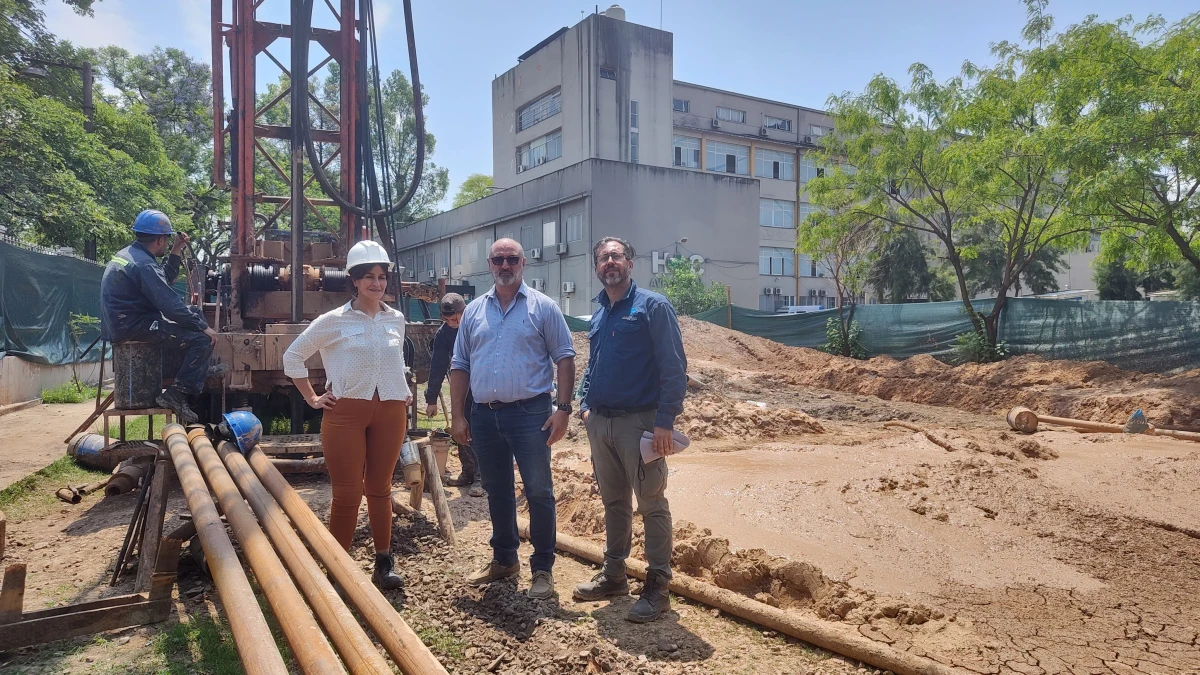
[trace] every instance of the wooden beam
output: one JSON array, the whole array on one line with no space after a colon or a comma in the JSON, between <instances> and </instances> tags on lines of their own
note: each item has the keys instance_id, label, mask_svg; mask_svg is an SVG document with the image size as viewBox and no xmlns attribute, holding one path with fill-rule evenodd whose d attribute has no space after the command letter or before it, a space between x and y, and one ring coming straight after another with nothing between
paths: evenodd
<instances>
[{"instance_id":1,"label":"wooden beam","mask_svg":"<svg viewBox=\"0 0 1200 675\"><path fill-rule=\"evenodd\" d=\"M151 577L158 567L159 546L162 535L173 467L165 453L160 451L155 463L155 469L150 487L149 504L143 527L141 539L143 543L139 556L138 572L134 589L140 592L150 591Z\"/></svg>"},{"instance_id":2,"label":"wooden beam","mask_svg":"<svg viewBox=\"0 0 1200 675\"><path fill-rule=\"evenodd\" d=\"M117 606L82 610L51 617L26 619L4 625L0 633L0 651L73 637L93 634L105 631L163 621L170 615L172 604L169 599L151 601L143 599L139 602Z\"/></svg>"},{"instance_id":3,"label":"wooden beam","mask_svg":"<svg viewBox=\"0 0 1200 675\"><path fill-rule=\"evenodd\" d=\"M3 560L6 542L6 526L7 522L6 517L3 511L0 511L0 558Z\"/></svg>"},{"instance_id":4,"label":"wooden beam","mask_svg":"<svg viewBox=\"0 0 1200 675\"><path fill-rule=\"evenodd\" d=\"M6 568L4 573L2 585L0 585L0 623L16 620L22 615L26 573L26 565L22 563L17 563Z\"/></svg>"},{"instance_id":5,"label":"wooden beam","mask_svg":"<svg viewBox=\"0 0 1200 675\"><path fill-rule=\"evenodd\" d=\"M87 429L113 402L115 396L115 392L108 395L80 426L67 437L63 442L68 443L78 434Z\"/></svg>"}]
</instances>

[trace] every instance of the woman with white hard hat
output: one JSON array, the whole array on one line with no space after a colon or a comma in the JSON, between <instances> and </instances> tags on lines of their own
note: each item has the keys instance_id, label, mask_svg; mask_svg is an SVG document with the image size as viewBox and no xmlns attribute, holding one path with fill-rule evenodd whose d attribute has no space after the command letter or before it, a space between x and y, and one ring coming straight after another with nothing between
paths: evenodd
<instances>
[{"instance_id":1,"label":"woman with white hard hat","mask_svg":"<svg viewBox=\"0 0 1200 675\"><path fill-rule=\"evenodd\" d=\"M386 590L401 587L402 579L393 571L394 561L390 551L392 528L391 481L406 433L407 407L413 401L404 376L403 346L405 335L405 315L383 303L392 264L382 245L366 239L355 244L347 254L347 274L353 285L351 301L316 318L284 354L284 370L312 408L324 410L321 431L323 451L333 490L328 529L347 552L351 546L362 496L366 494L370 527L375 548L374 584ZM316 395L304 362L320 350L326 377L325 393Z\"/></svg>"}]
</instances>

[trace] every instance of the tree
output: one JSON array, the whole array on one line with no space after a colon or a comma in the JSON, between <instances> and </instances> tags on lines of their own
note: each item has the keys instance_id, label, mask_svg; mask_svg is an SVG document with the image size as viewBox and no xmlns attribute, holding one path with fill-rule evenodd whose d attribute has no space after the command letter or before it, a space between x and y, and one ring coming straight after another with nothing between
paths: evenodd
<instances>
[{"instance_id":1,"label":"tree","mask_svg":"<svg viewBox=\"0 0 1200 675\"><path fill-rule=\"evenodd\" d=\"M963 239L972 249L976 255L966 261L966 273L969 287L973 296L998 293L1002 280L1002 271L1006 261L1006 256L994 228L983 226L971 230ZM1020 296L1023 286L1035 295L1057 291L1059 287L1056 275L1063 269L1062 250L1047 246L1036 253L1011 287L1014 296Z\"/></svg>"},{"instance_id":2,"label":"tree","mask_svg":"<svg viewBox=\"0 0 1200 675\"><path fill-rule=\"evenodd\" d=\"M1098 260L1094 272L1094 276L1100 300L1117 300L1134 301L1143 299L1138 289L1137 273L1128 267L1123 259L1115 260Z\"/></svg>"},{"instance_id":3,"label":"tree","mask_svg":"<svg viewBox=\"0 0 1200 675\"><path fill-rule=\"evenodd\" d=\"M878 302L902 303L910 296L927 295L933 275L928 265L926 249L918 234L909 228L897 228L885 234L878 251L878 255L868 273L867 283L875 289Z\"/></svg>"},{"instance_id":4,"label":"tree","mask_svg":"<svg viewBox=\"0 0 1200 675\"><path fill-rule=\"evenodd\" d=\"M877 238L880 232L869 218L851 219L835 215L823 210L816 210L809 214L799 230L798 250L811 256L818 266L824 267L835 286L838 312L837 323L838 338L829 341L840 349L842 356L862 358L865 354L856 352L855 325L853 321L854 307L862 298L870 271L875 261ZM839 209L853 208L846 204L840 204ZM849 310L844 306L849 303Z\"/></svg>"},{"instance_id":5,"label":"tree","mask_svg":"<svg viewBox=\"0 0 1200 675\"><path fill-rule=\"evenodd\" d=\"M415 169L416 151L416 123L413 108L413 91L408 78L399 70L394 70L382 84L382 98L384 127L389 153L388 173L392 180L391 188L393 196L397 198L407 191ZM436 165L431 159L435 152L436 141L432 133L428 131L428 117L426 115L425 158L421 182L412 199L395 219L399 224L406 224L435 215L449 188L448 171ZM425 110L428 111L429 97L422 93ZM372 133L376 133L373 119ZM380 171L381 181L384 174Z\"/></svg>"},{"instance_id":6,"label":"tree","mask_svg":"<svg viewBox=\"0 0 1200 675\"><path fill-rule=\"evenodd\" d=\"M21 57L33 52L44 57L58 52L58 41L45 29L43 7L46 0L0 0L0 63L14 68L20 63ZM71 8L75 13L86 16L92 15L92 6L95 0L60 0Z\"/></svg>"},{"instance_id":7,"label":"tree","mask_svg":"<svg viewBox=\"0 0 1200 675\"><path fill-rule=\"evenodd\" d=\"M457 208L485 197L492 193L490 189L494 184L493 178L489 175L476 173L468 176L460 186L452 202L452 207Z\"/></svg>"},{"instance_id":8,"label":"tree","mask_svg":"<svg viewBox=\"0 0 1200 675\"><path fill-rule=\"evenodd\" d=\"M1176 288L1180 293L1180 299L1193 301L1200 300L1200 272L1190 265L1186 264L1180 264L1175 274L1176 280L1175 279Z\"/></svg>"},{"instance_id":9,"label":"tree","mask_svg":"<svg viewBox=\"0 0 1200 675\"><path fill-rule=\"evenodd\" d=\"M1105 235L1106 258L1111 262L1127 255L1134 265L1151 265L1180 259L1200 271L1200 194L1200 148L1195 141L1200 125L1200 84L1195 76L1200 50L1200 12L1169 26L1157 15L1137 24L1129 17L1102 23L1092 16L1024 56L1023 61L1028 70L1045 79L1054 94L1051 116L1061 135L1060 153L1072 169L1087 176L1072 193L1072 209L1112 228ZM1150 255L1131 255L1137 247Z\"/></svg>"},{"instance_id":10,"label":"tree","mask_svg":"<svg viewBox=\"0 0 1200 675\"><path fill-rule=\"evenodd\" d=\"M948 265L938 264L933 270L929 286L929 302L941 302L952 301L957 298L956 276L954 272Z\"/></svg>"},{"instance_id":11,"label":"tree","mask_svg":"<svg viewBox=\"0 0 1200 675\"><path fill-rule=\"evenodd\" d=\"M666 270L662 278L660 289L665 297L670 301L678 314L690 315L726 305L728 297L727 287L715 281L707 287L699 272L699 264L683 257L671 257L666 262Z\"/></svg>"}]
</instances>

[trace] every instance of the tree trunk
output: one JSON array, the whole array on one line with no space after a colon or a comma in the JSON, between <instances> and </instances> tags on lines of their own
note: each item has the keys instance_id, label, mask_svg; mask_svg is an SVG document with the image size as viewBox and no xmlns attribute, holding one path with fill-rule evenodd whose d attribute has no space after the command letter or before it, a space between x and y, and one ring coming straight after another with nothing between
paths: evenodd
<instances>
[{"instance_id":1,"label":"tree trunk","mask_svg":"<svg viewBox=\"0 0 1200 675\"><path fill-rule=\"evenodd\" d=\"M987 340L990 345L994 347L998 344L998 328L1001 315L1007 301L1006 291L998 295L991 311L984 319Z\"/></svg>"},{"instance_id":2,"label":"tree trunk","mask_svg":"<svg viewBox=\"0 0 1200 675\"><path fill-rule=\"evenodd\" d=\"M978 314L974 309L971 301L961 260L951 245L947 245L947 258L951 264L955 272L959 288L960 295L968 316L974 328L978 332L983 332L985 327Z\"/></svg>"}]
</instances>

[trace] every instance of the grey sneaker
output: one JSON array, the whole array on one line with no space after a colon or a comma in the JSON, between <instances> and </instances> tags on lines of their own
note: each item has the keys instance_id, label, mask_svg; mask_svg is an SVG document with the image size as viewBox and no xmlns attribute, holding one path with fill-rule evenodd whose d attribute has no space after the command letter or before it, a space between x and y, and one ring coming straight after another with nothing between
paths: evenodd
<instances>
[{"instance_id":1,"label":"grey sneaker","mask_svg":"<svg viewBox=\"0 0 1200 675\"><path fill-rule=\"evenodd\" d=\"M471 497L483 497L487 494L482 487L481 482L475 480L468 489L468 495Z\"/></svg>"},{"instance_id":2,"label":"grey sneaker","mask_svg":"<svg viewBox=\"0 0 1200 675\"><path fill-rule=\"evenodd\" d=\"M189 407L186 396L173 387L169 387L161 394L156 398L156 402L159 406L169 409L175 413L178 418L178 422L185 425L195 424L198 420L198 415L193 411Z\"/></svg>"},{"instance_id":3,"label":"grey sneaker","mask_svg":"<svg viewBox=\"0 0 1200 675\"><path fill-rule=\"evenodd\" d=\"M502 566L496 560L491 560L477 571L470 574L465 578L469 585L478 586L484 585L495 581L516 575L521 570L519 561L511 566Z\"/></svg>"},{"instance_id":4,"label":"grey sneaker","mask_svg":"<svg viewBox=\"0 0 1200 675\"><path fill-rule=\"evenodd\" d=\"M602 570L588 582L577 585L573 591L573 597L580 601L594 601L609 597L628 594L629 588L627 577L623 574L619 576L615 575L610 576Z\"/></svg>"},{"instance_id":5,"label":"grey sneaker","mask_svg":"<svg viewBox=\"0 0 1200 675\"><path fill-rule=\"evenodd\" d=\"M670 603L668 588L669 579L654 573L648 573L640 598L625 617L626 620L637 623L645 623L656 620L661 614L669 609Z\"/></svg>"},{"instance_id":6,"label":"grey sneaker","mask_svg":"<svg viewBox=\"0 0 1200 675\"><path fill-rule=\"evenodd\" d=\"M548 599L554 596L555 592L553 578L551 572L542 570L532 572L532 583L530 588L527 592L527 596L533 599Z\"/></svg>"}]
</instances>

